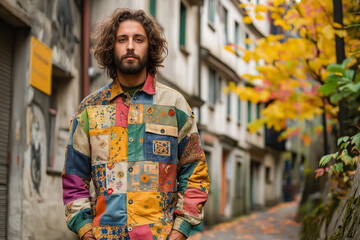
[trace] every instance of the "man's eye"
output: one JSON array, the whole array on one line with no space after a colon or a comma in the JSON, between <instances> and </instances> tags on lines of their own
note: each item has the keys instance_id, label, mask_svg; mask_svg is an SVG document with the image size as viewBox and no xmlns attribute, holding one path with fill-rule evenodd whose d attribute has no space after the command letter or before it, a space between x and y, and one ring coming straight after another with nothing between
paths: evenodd
<instances>
[{"instance_id":1,"label":"man's eye","mask_svg":"<svg viewBox=\"0 0 360 240\"><path fill-rule=\"evenodd\" d=\"M122 38L118 39L118 42L125 42L127 40L125 38Z\"/></svg>"},{"instance_id":2,"label":"man's eye","mask_svg":"<svg viewBox=\"0 0 360 240\"><path fill-rule=\"evenodd\" d=\"M143 39L141 38L136 38L135 41L138 42L143 42Z\"/></svg>"}]
</instances>

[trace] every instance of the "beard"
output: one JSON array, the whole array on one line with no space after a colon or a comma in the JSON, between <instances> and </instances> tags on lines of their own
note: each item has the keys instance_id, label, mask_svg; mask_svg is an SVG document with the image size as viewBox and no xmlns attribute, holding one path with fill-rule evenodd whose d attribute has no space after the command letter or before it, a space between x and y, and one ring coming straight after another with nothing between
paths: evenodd
<instances>
[{"instance_id":1,"label":"beard","mask_svg":"<svg viewBox=\"0 0 360 240\"><path fill-rule=\"evenodd\" d=\"M138 74L143 71L144 68L146 67L148 59L146 54L141 60L140 56L136 55L135 54L130 52L120 57L115 56L114 62L115 64L115 66L120 73L125 74ZM137 64L133 63L124 63L124 61L129 61L125 59L130 56L133 57L139 62Z\"/></svg>"}]
</instances>

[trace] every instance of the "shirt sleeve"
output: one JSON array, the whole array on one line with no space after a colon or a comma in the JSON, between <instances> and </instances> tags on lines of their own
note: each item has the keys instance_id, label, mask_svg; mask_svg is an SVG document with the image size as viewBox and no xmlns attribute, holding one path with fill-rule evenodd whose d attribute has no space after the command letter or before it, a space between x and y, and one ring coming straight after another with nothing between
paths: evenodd
<instances>
[{"instance_id":1,"label":"shirt sleeve","mask_svg":"<svg viewBox=\"0 0 360 240\"><path fill-rule=\"evenodd\" d=\"M207 164L205 160L205 155L201 147L200 138L197 129L194 115L189 107L189 112L185 113L179 110L178 121L179 132L178 147L179 166L178 173L178 200L175 212L175 220L172 228L179 231L188 237L191 229L195 226L200 224L204 216L203 208L207 200L209 187L209 178L207 168Z\"/></svg>"},{"instance_id":2,"label":"shirt sleeve","mask_svg":"<svg viewBox=\"0 0 360 240\"><path fill-rule=\"evenodd\" d=\"M65 207L65 212L67 225L70 230L78 234L80 238L88 231L92 229L92 220L90 208L90 200L89 185L91 177L91 168L90 147L88 133L87 113L85 109L84 111L74 117L70 125L70 133L68 143L66 149L65 163L62 175L63 199Z\"/></svg>"}]
</instances>

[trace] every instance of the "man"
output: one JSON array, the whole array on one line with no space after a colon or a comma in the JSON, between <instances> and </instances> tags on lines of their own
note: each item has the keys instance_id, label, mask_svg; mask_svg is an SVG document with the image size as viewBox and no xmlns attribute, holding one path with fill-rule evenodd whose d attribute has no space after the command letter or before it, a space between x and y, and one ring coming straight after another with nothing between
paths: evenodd
<instances>
[{"instance_id":1,"label":"man","mask_svg":"<svg viewBox=\"0 0 360 240\"><path fill-rule=\"evenodd\" d=\"M193 114L184 97L179 93L157 82L154 78L167 50L166 43L160 28L153 19L140 10L117 9L109 16L97 24L92 36L94 45L92 51L100 66L105 69L109 77L113 79L112 83L85 98L81 103L72 121L63 174L63 196L68 227L79 235L80 239L171 239L186 239L192 227L199 224L203 218L203 207L207 199L209 181L204 153L200 145L200 140ZM89 191L91 179L94 183L95 193L91 198Z\"/></svg>"}]
</instances>

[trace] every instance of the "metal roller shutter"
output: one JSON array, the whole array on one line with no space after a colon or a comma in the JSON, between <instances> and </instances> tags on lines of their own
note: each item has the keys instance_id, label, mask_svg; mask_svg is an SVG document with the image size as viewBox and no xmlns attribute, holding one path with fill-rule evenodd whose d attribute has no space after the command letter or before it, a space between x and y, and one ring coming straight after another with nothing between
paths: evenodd
<instances>
[{"instance_id":1,"label":"metal roller shutter","mask_svg":"<svg viewBox=\"0 0 360 240\"><path fill-rule=\"evenodd\" d=\"M8 165L9 143L10 115L11 113L11 92L12 74L13 42L14 35L10 27L0 20L0 91L0 238L2 239L6 237L7 207L8 183Z\"/></svg>"}]
</instances>

